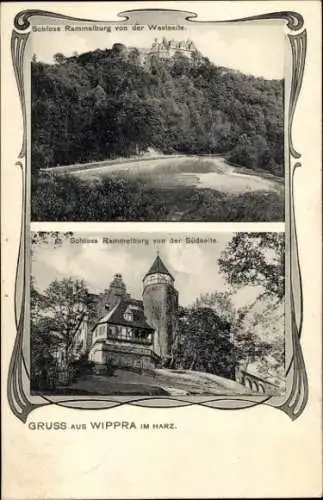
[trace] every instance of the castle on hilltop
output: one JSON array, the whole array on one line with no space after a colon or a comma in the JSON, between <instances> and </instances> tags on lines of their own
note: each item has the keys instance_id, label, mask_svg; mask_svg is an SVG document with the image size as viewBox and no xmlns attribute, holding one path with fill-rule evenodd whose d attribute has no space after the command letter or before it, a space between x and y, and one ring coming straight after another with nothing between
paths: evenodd
<instances>
[{"instance_id":1,"label":"castle on hilltop","mask_svg":"<svg viewBox=\"0 0 323 500\"><path fill-rule=\"evenodd\" d=\"M131 58L131 54L137 53L138 60L139 64L148 69L152 66L153 62L157 60L164 61L172 59L176 54L180 54L184 56L192 62L199 62L203 56L201 54L197 49L193 41L189 39L180 41L175 41L174 39L168 40L164 36L160 42L156 37L150 48L145 48L127 47L124 45L119 43L115 43L112 48L113 53L114 52L122 53L125 57Z\"/></svg>"},{"instance_id":2,"label":"castle on hilltop","mask_svg":"<svg viewBox=\"0 0 323 500\"><path fill-rule=\"evenodd\" d=\"M198 53L193 41L189 40L183 41L174 41L173 39L168 41L164 36L160 43L156 37L149 51L149 56L156 56L162 59L168 59L174 56L176 52L181 53L187 57L190 58Z\"/></svg>"}]
</instances>

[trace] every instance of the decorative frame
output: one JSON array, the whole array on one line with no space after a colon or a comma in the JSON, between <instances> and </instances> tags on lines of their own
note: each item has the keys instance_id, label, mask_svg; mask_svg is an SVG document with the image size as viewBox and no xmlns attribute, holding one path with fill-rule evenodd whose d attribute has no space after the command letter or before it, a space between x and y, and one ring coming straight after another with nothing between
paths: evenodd
<instances>
[{"instance_id":1,"label":"decorative frame","mask_svg":"<svg viewBox=\"0 0 323 500\"><path fill-rule=\"evenodd\" d=\"M164 407L183 407L191 405L200 405L223 410L236 410L264 404L281 409L293 420L300 416L306 405L308 397L308 381L300 341L302 329L303 313L302 281L299 260L294 204L294 178L295 170L302 165L299 161L301 155L295 150L292 139L292 124L298 98L301 89L304 71L307 45L307 36L303 18L299 13L290 11L267 13L245 18L222 21L198 21L195 13L175 10L151 9L124 11L118 15L124 19L120 21L98 21L75 18L59 14L35 9L22 11L15 16L11 40L11 48L13 64L21 105L23 125L22 146L16 164L21 168L22 184L22 209L19 251L16 270L15 293L15 313L16 335L8 373L7 396L11 410L18 419L25 423L30 412L45 405L53 404L70 408L97 410L128 404L135 406L159 408ZM287 293L285 309L288 314L289 327L285 331L286 344L285 355L286 393L282 396L255 395L251 396L231 396L219 395L211 398L203 396L157 397L94 396L90 398L86 396L30 396L29 391L29 369L26 357L26 335L29 339L29 247L30 223L29 208L30 204L27 135L28 126L27 117L26 94L24 79L24 54L31 31L31 21L36 18L43 22L46 17L57 22L61 21L86 22L101 24L146 24L149 17L154 18L161 15L170 17L173 23L219 24L251 21L284 20L289 32L287 36L292 59L291 79L285 129L285 197L286 201L285 220L286 248L286 287Z\"/></svg>"}]
</instances>

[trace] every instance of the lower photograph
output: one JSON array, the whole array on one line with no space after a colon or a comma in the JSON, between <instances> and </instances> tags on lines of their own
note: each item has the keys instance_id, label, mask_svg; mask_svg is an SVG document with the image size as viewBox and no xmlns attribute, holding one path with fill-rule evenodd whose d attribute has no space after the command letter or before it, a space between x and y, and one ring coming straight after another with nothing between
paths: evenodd
<instances>
[{"instance_id":1,"label":"lower photograph","mask_svg":"<svg viewBox=\"0 0 323 500\"><path fill-rule=\"evenodd\" d=\"M98 396L102 395L167 397L193 395L243 395L250 394L283 395L285 390L285 340L284 315L285 293L285 234L276 232L246 233L215 232L209 233L138 233L32 232L31 238L30 333L30 395Z\"/></svg>"}]
</instances>

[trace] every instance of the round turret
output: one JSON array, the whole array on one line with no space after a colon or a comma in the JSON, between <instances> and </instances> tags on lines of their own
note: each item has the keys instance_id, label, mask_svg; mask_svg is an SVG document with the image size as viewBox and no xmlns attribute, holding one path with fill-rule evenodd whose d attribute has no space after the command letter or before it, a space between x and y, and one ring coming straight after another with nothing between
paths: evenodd
<instances>
[{"instance_id":1,"label":"round turret","mask_svg":"<svg viewBox=\"0 0 323 500\"><path fill-rule=\"evenodd\" d=\"M149 285L160 284L168 284L172 286L174 285L174 279L167 269L158 255L155 260L153 264L149 270L146 274L143 280L144 288Z\"/></svg>"},{"instance_id":2,"label":"round turret","mask_svg":"<svg viewBox=\"0 0 323 500\"><path fill-rule=\"evenodd\" d=\"M174 279L158 255L153 264L143 279L143 300L145 316L149 324L155 329L154 340L154 352L163 359L170 355L173 343L177 323L178 293L174 287Z\"/></svg>"}]
</instances>

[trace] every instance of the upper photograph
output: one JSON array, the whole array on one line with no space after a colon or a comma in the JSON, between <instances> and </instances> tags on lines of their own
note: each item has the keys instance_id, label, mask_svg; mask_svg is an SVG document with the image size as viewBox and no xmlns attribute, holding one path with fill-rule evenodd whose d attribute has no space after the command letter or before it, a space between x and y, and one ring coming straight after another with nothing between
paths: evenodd
<instances>
[{"instance_id":1,"label":"upper photograph","mask_svg":"<svg viewBox=\"0 0 323 500\"><path fill-rule=\"evenodd\" d=\"M231 24L191 23L170 27L153 24L136 27L132 25L96 24L87 22L68 24L64 21L51 30L33 26L30 49L31 78L30 109L31 221L83 221L280 222L284 221L285 189L284 144L284 31L281 23L252 22Z\"/></svg>"}]
</instances>

